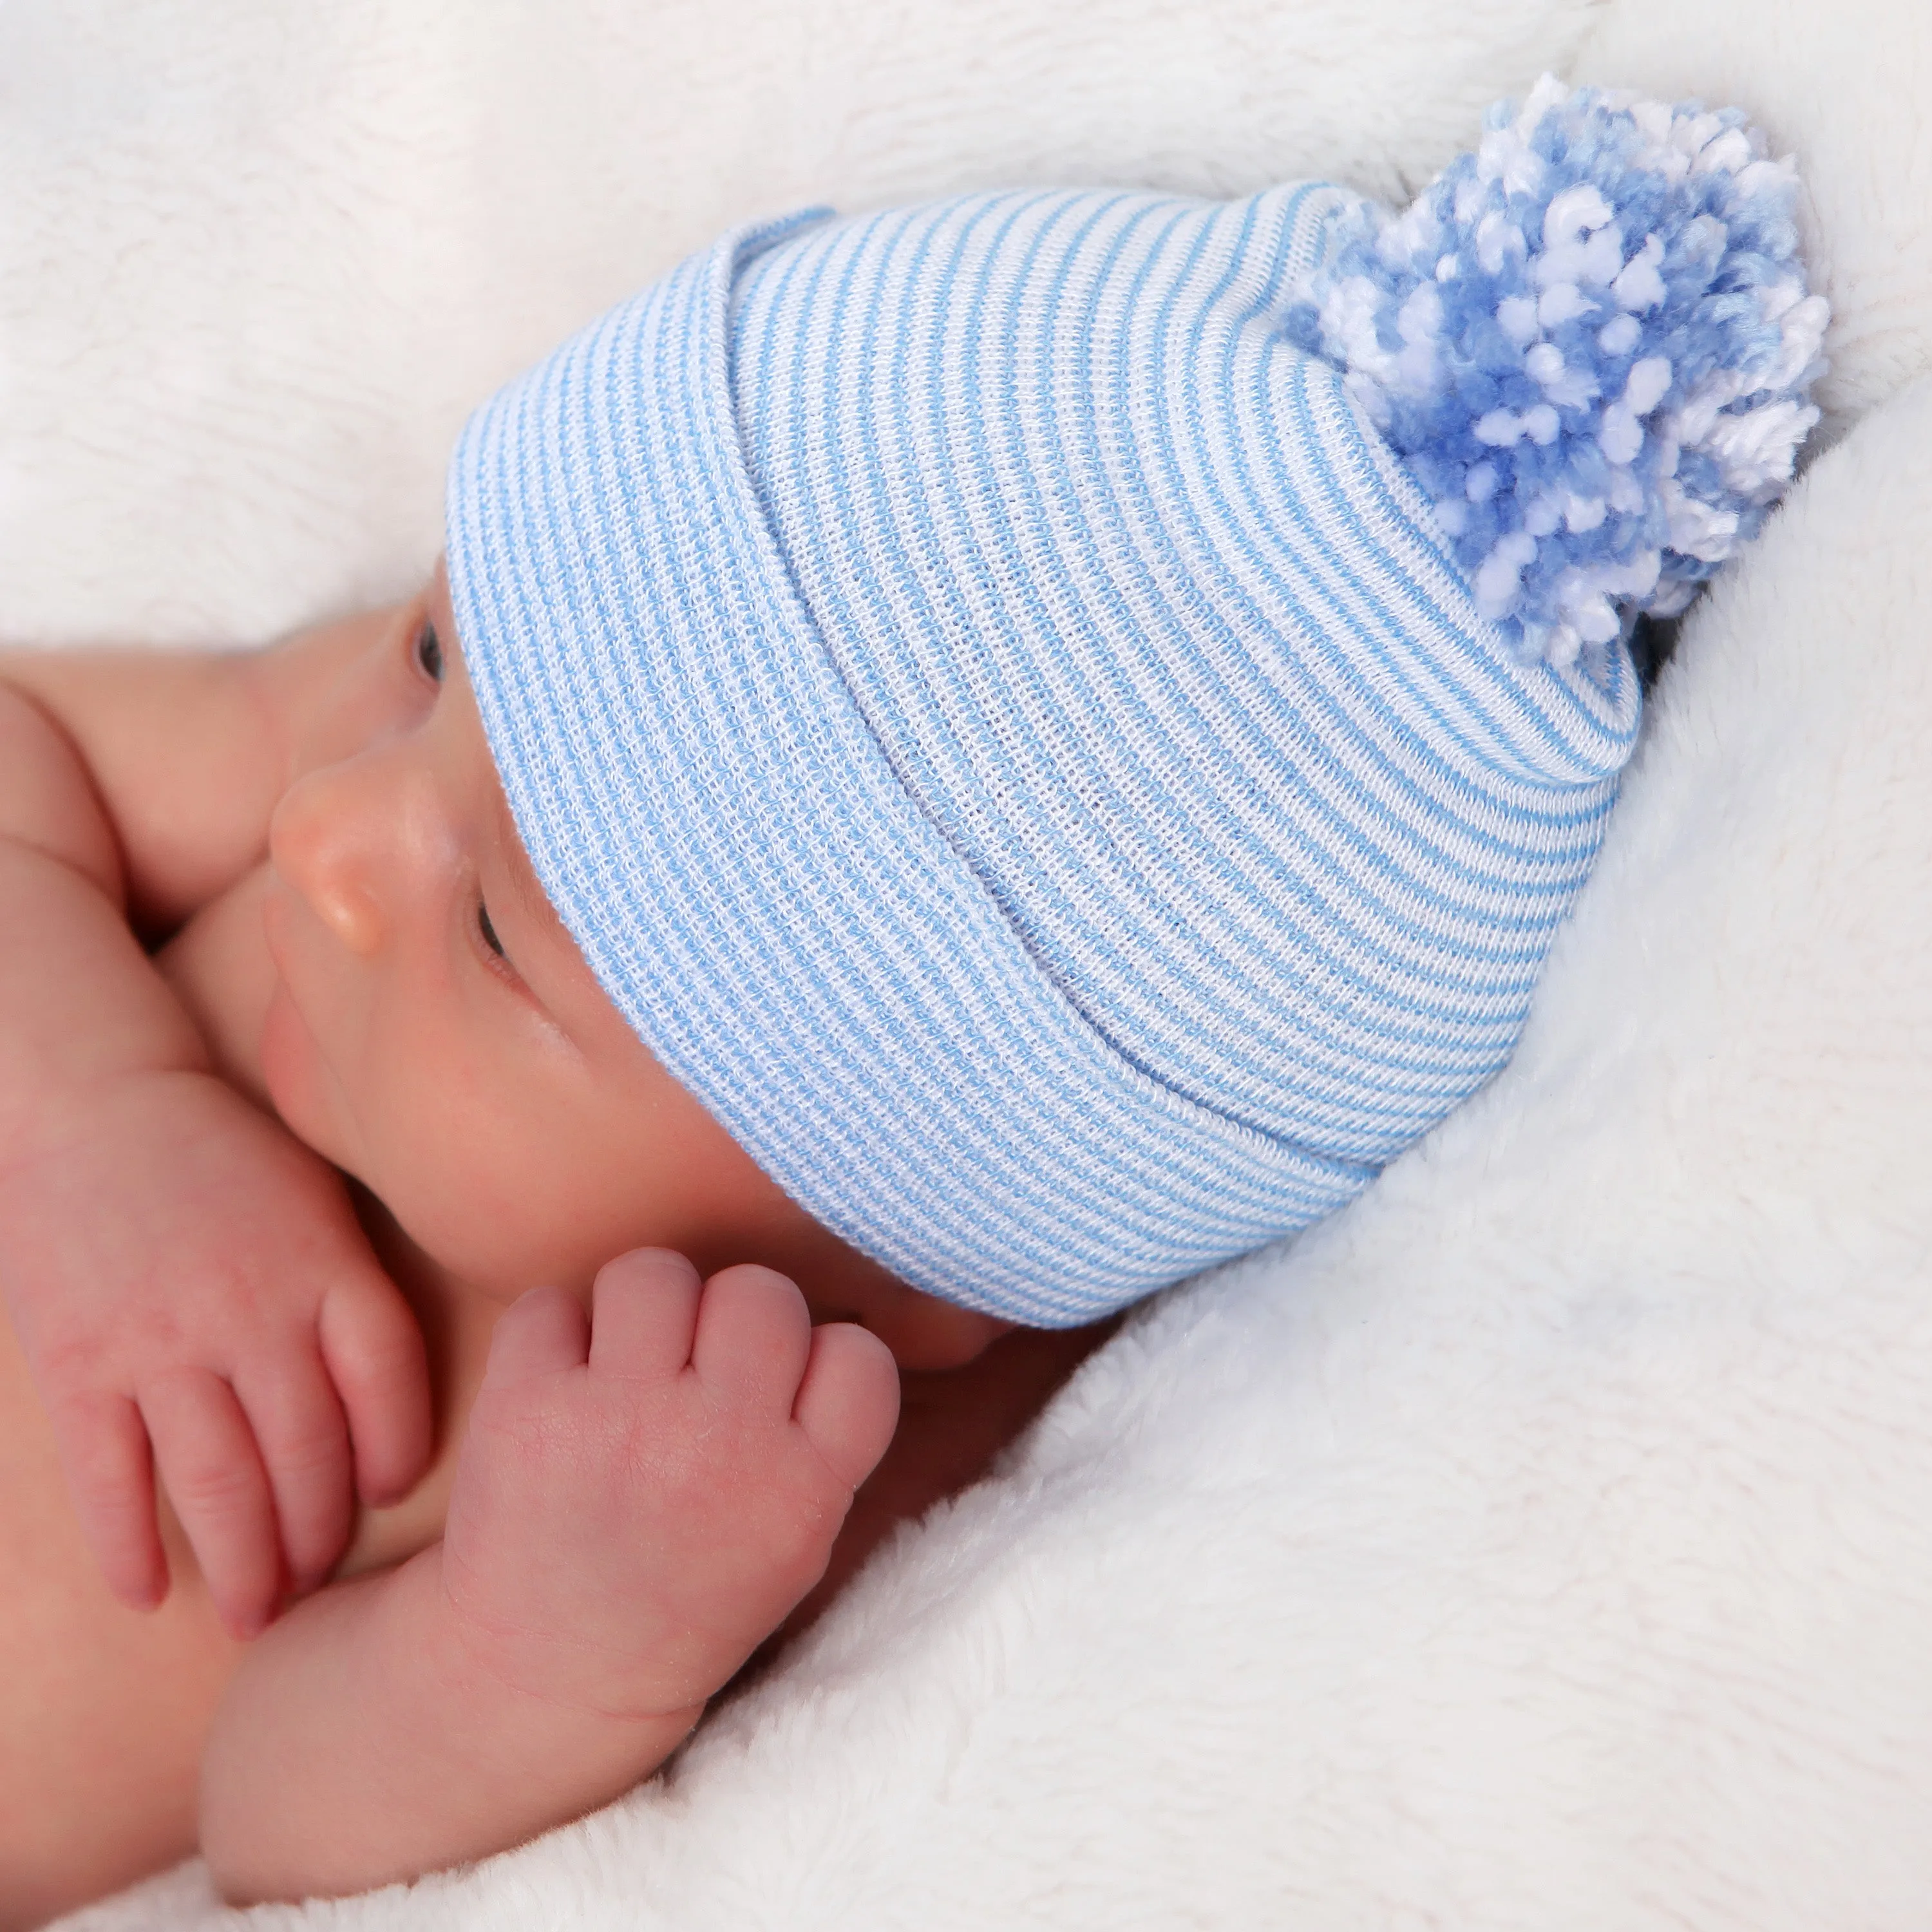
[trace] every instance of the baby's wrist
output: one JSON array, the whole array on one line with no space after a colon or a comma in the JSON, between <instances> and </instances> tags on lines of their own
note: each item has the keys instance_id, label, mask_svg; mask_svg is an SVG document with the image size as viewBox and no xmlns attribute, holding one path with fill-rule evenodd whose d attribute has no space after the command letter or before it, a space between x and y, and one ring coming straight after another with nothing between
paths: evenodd
<instances>
[{"instance_id":1,"label":"baby's wrist","mask_svg":"<svg viewBox=\"0 0 1932 1932\"><path fill-rule=\"evenodd\" d=\"M52 1083L32 1095L32 1106L11 1111L0 1126L0 1174L22 1178L55 1169L98 1145L106 1150L116 1172L106 1176L108 1185L126 1176L120 1167L131 1142L169 1150L179 1145L183 1131L206 1124L205 1089L214 1077L199 1068L183 1066L128 1068Z\"/></svg>"},{"instance_id":2,"label":"baby's wrist","mask_svg":"<svg viewBox=\"0 0 1932 1932\"><path fill-rule=\"evenodd\" d=\"M444 1594L439 1542L393 1570L338 1583L296 1605L246 1652L203 1756L202 1845L223 1897L236 1904L351 1892L493 1853L609 1802L658 1768L690 1730L699 1710L628 1720L544 1696L490 1670ZM286 1742L296 1737L304 1747L291 1759Z\"/></svg>"},{"instance_id":3,"label":"baby's wrist","mask_svg":"<svg viewBox=\"0 0 1932 1932\"><path fill-rule=\"evenodd\" d=\"M614 1678L602 1682L595 1658L578 1682L546 1679L496 1633L466 1611L445 1587L444 1546L439 1541L412 1560L408 1588L420 1594L413 1616L440 1705L459 1718L452 1760L479 1766L479 1780L499 1771L551 1798L552 1822L593 1809L654 1772L682 1742L703 1714L707 1698L670 1708L653 1697L626 1701Z\"/></svg>"},{"instance_id":4,"label":"baby's wrist","mask_svg":"<svg viewBox=\"0 0 1932 1932\"><path fill-rule=\"evenodd\" d=\"M207 1047L179 1001L145 957L118 912L47 856L0 843L0 896L11 919L37 928L47 940L27 958L0 957L0 1154L60 1145L76 1123L137 1083L207 1071Z\"/></svg>"},{"instance_id":5,"label":"baby's wrist","mask_svg":"<svg viewBox=\"0 0 1932 1932\"><path fill-rule=\"evenodd\" d=\"M660 1732L670 1738L661 1756L694 1725L719 1684L694 1695L689 1684L624 1680L635 1673L612 1666L610 1659L572 1654L567 1670L553 1667L556 1653L574 1649L568 1642L525 1630L496 1628L465 1603L461 1588L453 1588L446 1544L440 1541L416 1560L434 1558L435 1604L429 1613L433 1617L438 1666L454 1692L502 1700L506 1712L526 1708L544 1724L566 1724L579 1718L587 1728L613 1727L613 1737Z\"/></svg>"}]
</instances>

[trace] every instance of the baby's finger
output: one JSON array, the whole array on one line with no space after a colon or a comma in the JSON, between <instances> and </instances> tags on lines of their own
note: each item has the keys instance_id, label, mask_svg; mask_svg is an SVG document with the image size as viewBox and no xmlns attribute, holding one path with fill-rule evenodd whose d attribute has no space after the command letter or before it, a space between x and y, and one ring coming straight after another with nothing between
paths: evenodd
<instances>
[{"instance_id":1,"label":"baby's finger","mask_svg":"<svg viewBox=\"0 0 1932 1932\"><path fill-rule=\"evenodd\" d=\"M386 1275L373 1282L358 1278L345 1281L325 1296L317 1321L322 1359L341 1402L352 1445L358 1491L363 1502L375 1506L398 1501L412 1488L428 1466L432 1446L433 1423L424 1343L414 1312Z\"/></svg>"},{"instance_id":2,"label":"baby's finger","mask_svg":"<svg viewBox=\"0 0 1932 1932\"><path fill-rule=\"evenodd\" d=\"M592 1292L592 1325L590 1358L593 1371L624 1377L658 1378L675 1376L689 1361L700 1288L698 1271L686 1258L669 1250L646 1249L629 1252L606 1264L596 1276Z\"/></svg>"},{"instance_id":3,"label":"baby's finger","mask_svg":"<svg viewBox=\"0 0 1932 1932\"><path fill-rule=\"evenodd\" d=\"M82 1529L112 1594L131 1608L146 1610L158 1607L168 1594L169 1571L156 1521L152 1466L147 1433L136 1405L124 1396L91 1394L69 1398L49 1408L58 1455Z\"/></svg>"},{"instance_id":4,"label":"baby's finger","mask_svg":"<svg viewBox=\"0 0 1932 1932\"><path fill-rule=\"evenodd\" d=\"M341 1406L320 1360L298 1348L268 1364L245 1369L234 1377L234 1388L250 1426L267 1475L290 1576L298 1591L306 1591L321 1582L347 1544L353 1517L352 1476L349 1438Z\"/></svg>"},{"instance_id":5,"label":"baby's finger","mask_svg":"<svg viewBox=\"0 0 1932 1932\"><path fill-rule=\"evenodd\" d=\"M814 1328L809 1360L794 1406L793 1415L829 1466L848 1486L856 1489L884 1456L896 1430L901 1402L897 1365L886 1345L868 1330L852 1323L835 1323Z\"/></svg>"},{"instance_id":6,"label":"baby's finger","mask_svg":"<svg viewBox=\"0 0 1932 1932\"><path fill-rule=\"evenodd\" d=\"M272 1499L251 1430L234 1391L224 1379L208 1370L188 1368L170 1372L142 1386L140 1400L160 1476L194 1552L218 1615L231 1634L245 1640L267 1627L280 1594L283 1570Z\"/></svg>"},{"instance_id":7,"label":"baby's finger","mask_svg":"<svg viewBox=\"0 0 1932 1932\"><path fill-rule=\"evenodd\" d=\"M485 1372L485 1385L501 1386L582 1366L587 1360L590 1324L582 1305L574 1296L560 1287L543 1286L528 1290L496 1321Z\"/></svg>"},{"instance_id":8,"label":"baby's finger","mask_svg":"<svg viewBox=\"0 0 1932 1932\"><path fill-rule=\"evenodd\" d=\"M700 1304L692 1359L702 1382L726 1396L785 1414L790 1412L812 1345L810 1315L800 1291L788 1277L759 1264L740 1264L722 1270L707 1282Z\"/></svg>"}]
</instances>

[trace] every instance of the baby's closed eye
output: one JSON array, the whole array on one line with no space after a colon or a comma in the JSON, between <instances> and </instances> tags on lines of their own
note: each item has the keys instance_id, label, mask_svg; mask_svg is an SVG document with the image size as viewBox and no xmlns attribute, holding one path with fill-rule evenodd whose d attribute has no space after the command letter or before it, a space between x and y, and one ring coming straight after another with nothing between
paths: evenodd
<instances>
[{"instance_id":1,"label":"baby's closed eye","mask_svg":"<svg viewBox=\"0 0 1932 1932\"><path fill-rule=\"evenodd\" d=\"M434 622L425 617L416 632L412 649L417 667L432 683L440 685L444 676L444 660L441 642Z\"/></svg>"},{"instance_id":2,"label":"baby's closed eye","mask_svg":"<svg viewBox=\"0 0 1932 1932\"><path fill-rule=\"evenodd\" d=\"M478 903L478 920L479 929L485 944L497 957L506 958L505 950L491 921L486 903L479 898Z\"/></svg>"}]
</instances>

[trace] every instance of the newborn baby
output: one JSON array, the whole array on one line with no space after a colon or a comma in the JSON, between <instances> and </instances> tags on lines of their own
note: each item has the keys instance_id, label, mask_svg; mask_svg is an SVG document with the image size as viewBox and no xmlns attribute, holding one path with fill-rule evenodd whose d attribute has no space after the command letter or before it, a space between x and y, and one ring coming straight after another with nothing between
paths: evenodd
<instances>
[{"instance_id":1,"label":"newborn baby","mask_svg":"<svg viewBox=\"0 0 1932 1932\"><path fill-rule=\"evenodd\" d=\"M701 1704L817 1579L851 1495L891 1436L898 1396L889 1348L915 1370L969 1361L1004 1324L908 1290L819 1226L762 1174L615 1014L538 889L504 810L439 577L422 598L250 657L10 659L16 689L1 692L10 901L32 943L7 955L9 1093L40 1096L1 1204L13 1306L95 1550L124 1601L153 1604L167 1586L146 1479L146 1436L183 1528L173 1624L158 1630L88 1597L71 1534L52 1535L10 1568L79 1607L56 1642L16 1580L1 1614L16 1694L68 1646L95 1724L116 1726L106 1763L75 1748L80 1697L9 1710L1 1826L10 1859L0 1919L34 1896L20 1862L84 1857L95 1886L194 1848L194 1765L221 1678L239 1662L211 1757L206 1847L234 1893L351 1887L494 1848L614 1793L675 1743ZM976 1379L963 1454L980 1460L1068 1348ZM409 1502L358 1520L340 1582L239 1660L215 1622L244 1637L337 1566L351 1522L351 1455L365 1502ZM410 1231L371 1226L406 1303L368 1252L336 1176L257 1107L370 1187ZM143 927L181 929L150 968L109 909L122 902ZM442 1444L431 1469L430 1385L411 1301L428 1333ZM40 1427L9 1403L10 1476ZM947 1484L929 1443L897 1480Z\"/></svg>"},{"instance_id":2,"label":"newborn baby","mask_svg":"<svg viewBox=\"0 0 1932 1932\"><path fill-rule=\"evenodd\" d=\"M1544 83L1399 217L1318 183L1219 204L1130 193L992 194L838 222L817 212L734 232L578 336L478 413L452 464L446 561L419 599L244 658L6 657L0 673L0 1280L19 1352L0 1352L0 1538L13 1580L0 1604L0 1924L25 1924L194 1847L235 1899L349 1891L489 1852L605 1802L662 1763L718 1689L884 1532L981 1468L1121 1307L1334 1209L1502 1064L1522 1027L1540 964L1598 849L1642 707L1628 640L1638 611L1672 612L1757 524L1791 474L1826 318L1796 263L1790 177L1740 120Z\"/></svg>"}]
</instances>

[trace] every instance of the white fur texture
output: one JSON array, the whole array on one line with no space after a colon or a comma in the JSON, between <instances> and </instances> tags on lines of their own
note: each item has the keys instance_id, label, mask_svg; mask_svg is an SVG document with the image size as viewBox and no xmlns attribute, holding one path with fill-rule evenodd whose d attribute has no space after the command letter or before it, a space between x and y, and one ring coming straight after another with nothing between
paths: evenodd
<instances>
[{"instance_id":1,"label":"white fur texture","mask_svg":"<svg viewBox=\"0 0 1932 1932\"><path fill-rule=\"evenodd\" d=\"M1832 449L1685 628L1599 871L1555 956L1517 1061L1348 1212L1297 1245L1167 1297L1092 1361L998 1476L900 1538L782 1672L718 1714L667 1780L475 1872L260 1920L338 1928L1922 1928L1932 1880L1932 26L1918 0L344 0L324 8L220 0L0 0L0 634L251 638L399 586L434 552L440 460L464 406L500 374L736 215L822 196L853 206L988 182L1120 178L1218 190L1319 171L1394 194L1472 135L1481 104L1539 71L1738 102L1798 152L1812 196L1811 250L1834 302ZM72 1922L105 1932L226 1924L194 1865Z\"/></svg>"}]
</instances>

